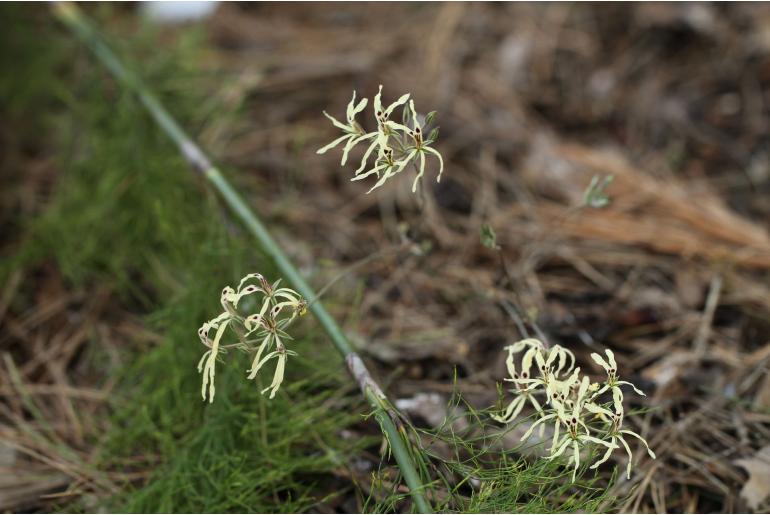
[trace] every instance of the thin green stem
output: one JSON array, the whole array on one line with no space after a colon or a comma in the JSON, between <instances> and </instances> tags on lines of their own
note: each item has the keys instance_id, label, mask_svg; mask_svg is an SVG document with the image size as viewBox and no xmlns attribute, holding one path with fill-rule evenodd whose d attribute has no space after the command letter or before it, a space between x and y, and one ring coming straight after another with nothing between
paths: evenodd
<instances>
[{"instance_id":1,"label":"thin green stem","mask_svg":"<svg viewBox=\"0 0 770 515\"><path fill-rule=\"evenodd\" d=\"M129 71L103 41L87 19L74 4L67 2L54 3L53 14L87 45L100 61L124 87L135 93L159 126L177 145L185 158L193 168L203 174L219 193L225 202L256 238L266 253L271 257L282 274L302 296L308 299L318 299L317 295L273 238L265 226L217 168L210 161L200 148L185 132L137 76ZM424 487L400 432L391 416L393 412L388 400L348 341L342 330L320 301L313 301L309 308L338 351L345 359L349 370L358 383L363 393L375 411L375 415L390 444L393 453L418 511L422 513L432 513L431 507L424 495Z\"/></svg>"}]
</instances>

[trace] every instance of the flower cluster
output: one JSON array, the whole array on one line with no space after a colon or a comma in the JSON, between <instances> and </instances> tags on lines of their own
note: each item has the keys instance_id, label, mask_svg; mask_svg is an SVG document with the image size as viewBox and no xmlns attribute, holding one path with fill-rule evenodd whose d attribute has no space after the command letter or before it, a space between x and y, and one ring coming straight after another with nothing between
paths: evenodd
<instances>
[{"instance_id":1,"label":"flower cluster","mask_svg":"<svg viewBox=\"0 0 770 515\"><path fill-rule=\"evenodd\" d=\"M543 431L546 422L553 423L553 436L548 459L556 459L571 447L572 455L570 459L574 462L573 482L580 463L580 448L590 442L607 448L605 454L590 467L594 469L609 459L614 449L619 448L618 441L628 453L627 477L629 478L632 465L632 453L625 437L632 436L642 441L653 460L655 455L641 436L623 427L624 414L622 385L630 385L639 395L645 395L629 382L619 380L617 363L611 350L606 350L606 359L598 354L591 354L592 359L606 371L608 377L602 384L590 382L587 376L580 376L580 368L576 367L573 353L557 344L548 350L538 339L525 339L507 347L508 354L506 364L510 377L505 380L513 383L515 397L500 416L492 416L497 421L507 423L515 419L527 403L531 404L538 417L521 439L526 440L539 425ZM608 392L612 394L611 402L602 403L600 397ZM520 369L516 369L515 356L523 352Z\"/></svg>"},{"instance_id":2,"label":"flower cluster","mask_svg":"<svg viewBox=\"0 0 770 515\"><path fill-rule=\"evenodd\" d=\"M425 137L425 126L432 124L436 112L429 113L421 120L408 93L403 95L393 103L386 107L382 106L382 85L374 99L373 109L377 130L368 133L354 118L367 107L368 101L365 97L356 104L356 95L355 90L346 111L346 123L342 123L324 111L324 115L344 134L316 152L322 154L344 142L341 166L346 164L350 152L358 143L367 142L368 146L360 164L351 180L356 181L374 175L379 179L367 193L381 186L389 179L402 172L412 162L418 172L413 182L412 192L416 191L418 183L425 173L426 154L431 154L439 160L438 182L443 171L443 159L439 152L430 146L437 138L439 129L435 128ZM402 124L389 119L397 107L402 107ZM377 155L373 166L366 172L370 157L376 149Z\"/></svg>"},{"instance_id":3,"label":"flower cluster","mask_svg":"<svg viewBox=\"0 0 770 515\"><path fill-rule=\"evenodd\" d=\"M203 399L212 403L216 392L214 383L216 360L230 348L236 348L243 351L256 353L249 371L248 379L254 379L261 368L272 358L277 358L277 363L271 385L263 390L263 394L269 390L271 400L282 383L288 355L297 355L285 347L285 342L292 339L284 330L297 318L306 312L307 303L297 292L288 288L278 288L280 280L271 285L261 274L253 273L244 277L240 282L237 289L227 286L222 291L220 301L224 311L216 317L204 323L198 330L198 335L201 341L208 349L203 355L198 364L198 371L203 374L201 391ZM221 341L228 328L238 338L236 343L225 345ZM244 316L239 310L239 304L250 304L255 312ZM211 331L215 331L212 341ZM250 303L246 301L257 300Z\"/></svg>"}]
</instances>

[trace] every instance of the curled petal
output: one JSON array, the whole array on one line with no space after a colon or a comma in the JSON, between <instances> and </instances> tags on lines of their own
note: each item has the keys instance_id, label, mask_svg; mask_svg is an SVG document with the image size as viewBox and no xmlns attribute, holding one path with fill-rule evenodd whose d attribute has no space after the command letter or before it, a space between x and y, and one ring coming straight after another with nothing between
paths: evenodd
<instances>
[{"instance_id":1,"label":"curled petal","mask_svg":"<svg viewBox=\"0 0 770 515\"><path fill-rule=\"evenodd\" d=\"M409 100L409 106L412 117L412 122L415 128L416 129L421 127L418 121L418 119L413 100Z\"/></svg>"},{"instance_id":2,"label":"curled petal","mask_svg":"<svg viewBox=\"0 0 770 515\"><path fill-rule=\"evenodd\" d=\"M279 351L272 351L260 359L256 365L252 365L252 368L248 379L253 379L256 375L259 370L271 359L279 355Z\"/></svg>"},{"instance_id":3,"label":"curled petal","mask_svg":"<svg viewBox=\"0 0 770 515\"><path fill-rule=\"evenodd\" d=\"M543 411L542 407L535 397L531 395L527 395L528 398L538 414L542 415ZM558 420L557 423L558 425Z\"/></svg>"},{"instance_id":4,"label":"curled petal","mask_svg":"<svg viewBox=\"0 0 770 515\"><path fill-rule=\"evenodd\" d=\"M623 399L623 395L621 389L615 386L612 390L613 400L613 404L615 411L615 413L622 417L624 414Z\"/></svg>"},{"instance_id":5,"label":"curled petal","mask_svg":"<svg viewBox=\"0 0 770 515\"><path fill-rule=\"evenodd\" d=\"M341 166L345 165L350 151L354 147L357 142L357 138L350 137L347 142L343 148L343 151L340 164Z\"/></svg>"},{"instance_id":6,"label":"curled petal","mask_svg":"<svg viewBox=\"0 0 770 515\"><path fill-rule=\"evenodd\" d=\"M439 172L437 178L437 182L440 182L440 180L443 170L443 166L444 166L442 157L440 153L434 149L430 147L426 146L424 146L421 148L425 151L435 155L438 159L440 163L440 167Z\"/></svg>"},{"instance_id":7,"label":"curled petal","mask_svg":"<svg viewBox=\"0 0 770 515\"><path fill-rule=\"evenodd\" d=\"M542 361L542 357L539 348L535 347L531 347L524 355L522 359L522 373L529 375L531 368L533 359L540 356L540 361Z\"/></svg>"},{"instance_id":8,"label":"curled petal","mask_svg":"<svg viewBox=\"0 0 770 515\"><path fill-rule=\"evenodd\" d=\"M656 459L656 456L654 452L650 449L648 444L646 440L636 433L630 430L621 430L620 433L628 434L635 437L641 441L644 444L647 451L649 455L652 459Z\"/></svg>"},{"instance_id":9,"label":"curled petal","mask_svg":"<svg viewBox=\"0 0 770 515\"><path fill-rule=\"evenodd\" d=\"M552 454L557 447L557 443L559 439L560 429L561 424L559 422L558 417L554 426L554 432L551 447L550 450Z\"/></svg>"},{"instance_id":10,"label":"curled petal","mask_svg":"<svg viewBox=\"0 0 770 515\"><path fill-rule=\"evenodd\" d=\"M260 283L264 284L267 282L262 274L256 273L250 273L242 278L238 286L237 292L241 292L243 287L249 280L257 278L260 282ZM263 292L264 294L264 289L260 288Z\"/></svg>"},{"instance_id":11,"label":"curled petal","mask_svg":"<svg viewBox=\"0 0 770 515\"><path fill-rule=\"evenodd\" d=\"M389 168L384 166L385 172L383 175L374 186L367 191L367 194L371 193L374 190L378 188L384 184L387 180L395 174L393 171L395 169L392 167Z\"/></svg>"},{"instance_id":12,"label":"curled petal","mask_svg":"<svg viewBox=\"0 0 770 515\"><path fill-rule=\"evenodd\" d=\"M513 350L514 346L507 347L508 353L506 360L506 365L509 376L513 379L517 377L515 364L514 359L514 352Z\"/></svg>"},{"instance_id":13,"label":"curled petal","mask_svg":"<svg viewBox=\"0 0 770 515\"><path fill-rule=\"evenodd\" d=\"M257 314L252 314L247 317L244 321L244 325L247 330L247 336L260 328L267 328L264 319L261 315Z\"/></svg>"},{"instance_id":14,"label":"curled petal","mask_svg":"<svg viewBox=\"0 0 770 515\"><path fill-rule=\"evenodd\" d=\"M632 383L625 381L619 381L615 384L621 385L619 384L623 384L631 386L634 391L639 395L643 396L647 396L645 394L634 385Z\"/></svg>"}]
</instances>

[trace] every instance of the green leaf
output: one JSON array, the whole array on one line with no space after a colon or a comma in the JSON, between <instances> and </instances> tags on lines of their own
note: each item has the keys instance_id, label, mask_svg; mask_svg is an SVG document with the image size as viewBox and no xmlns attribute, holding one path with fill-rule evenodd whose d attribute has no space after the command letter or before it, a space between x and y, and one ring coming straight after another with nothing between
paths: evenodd
<instances>
[{"instance_id":1,"label":"green leaf","mask_svg":"<svg viewBox=\"0 0 770 515\"><path fill-rule=\"evenodd\" d=\"M483 245L488 248L494 250L499 250L500 246L497 243L496 238L496 234L492 227L486 223L481 225L480 232L480 240Z\"/></svg>"},{"instance_id":2,"label":"green leaf","mask_svg":"<svg viewBox=\"0 0 770 515\"><path fill-rule=\"evenodd\" d=\"M610 185L613 180L614 176L611 175L601 178L598 176L594 176L584 194L583 202L583 206L594 208L603 208L610 204L611 201L609 197L605 192L606 188Z\"/></svg>"},{"instance_id":3,"label":"green leaf","mask_svg":"<svg viewBox=\"0 0 770 515\"><path fill-rule=\"evenodd\" d=\"M431 143L437 140L439 133L439 127L436 127L430 131L427 141L431 142Z\"/></svg>"}]
</instances>

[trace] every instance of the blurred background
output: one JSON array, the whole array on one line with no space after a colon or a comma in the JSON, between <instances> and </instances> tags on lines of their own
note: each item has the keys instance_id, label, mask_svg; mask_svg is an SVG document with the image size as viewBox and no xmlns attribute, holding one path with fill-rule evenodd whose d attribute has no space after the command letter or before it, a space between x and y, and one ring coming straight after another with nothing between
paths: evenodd
<instances>
[{"instance_id":1,"label":"blurred background","mask_svg":"<svg viewBox=\"0 0 770 515\"><path fill-rule=\"evenodd\" d=\"M317 289L344 272L324 298L386 390L418 427L431 428L445 418L447 402L455 389L478 410L501 403L496 386L505 377L504 348L536 325L550 341L573 349L583 370L601 377L589 353L613 348L622 374L649 394L630 403L644 412L627 422L647 439L659 458L651 461L637 445L632 479L611 481L612 463L600 474L618 503L592 507L630 512L765 512L770 492L770 159L770 8L762 4L673 4L323 3L207 4L196 20L179 21L160 6L84 4L108 42L229 176ZM242 377L248 358L233 355L219 368L216 403L203 406L196 364L203 350L195 334L200 323L216 314L220 288L255 270L277 279L274 268L199 176L194 175L140 105L42 5L4 4L0 84L0 511L347 511L384 509L379 491L399 488L394 467L379 455L381 436L342 363L308 316L298 327L297 357L280 395L269 403ZM422 195L411 195L411 178L399 177L367 196L368 184L348 181L357 162L341 169L338 150L317 156L316 150L337 136L321 110L341 118L353 90L371 99L381 83L387 103L410 91L419 111L438 110L439 148L446 164L440 184L429 167ZM594 177L612 177L606 208L584 207L584 193ZM482 225L493 228L499 251L481 244ZM622 452L613 464L625 470Z\"/></svg>"}]
</instances>

